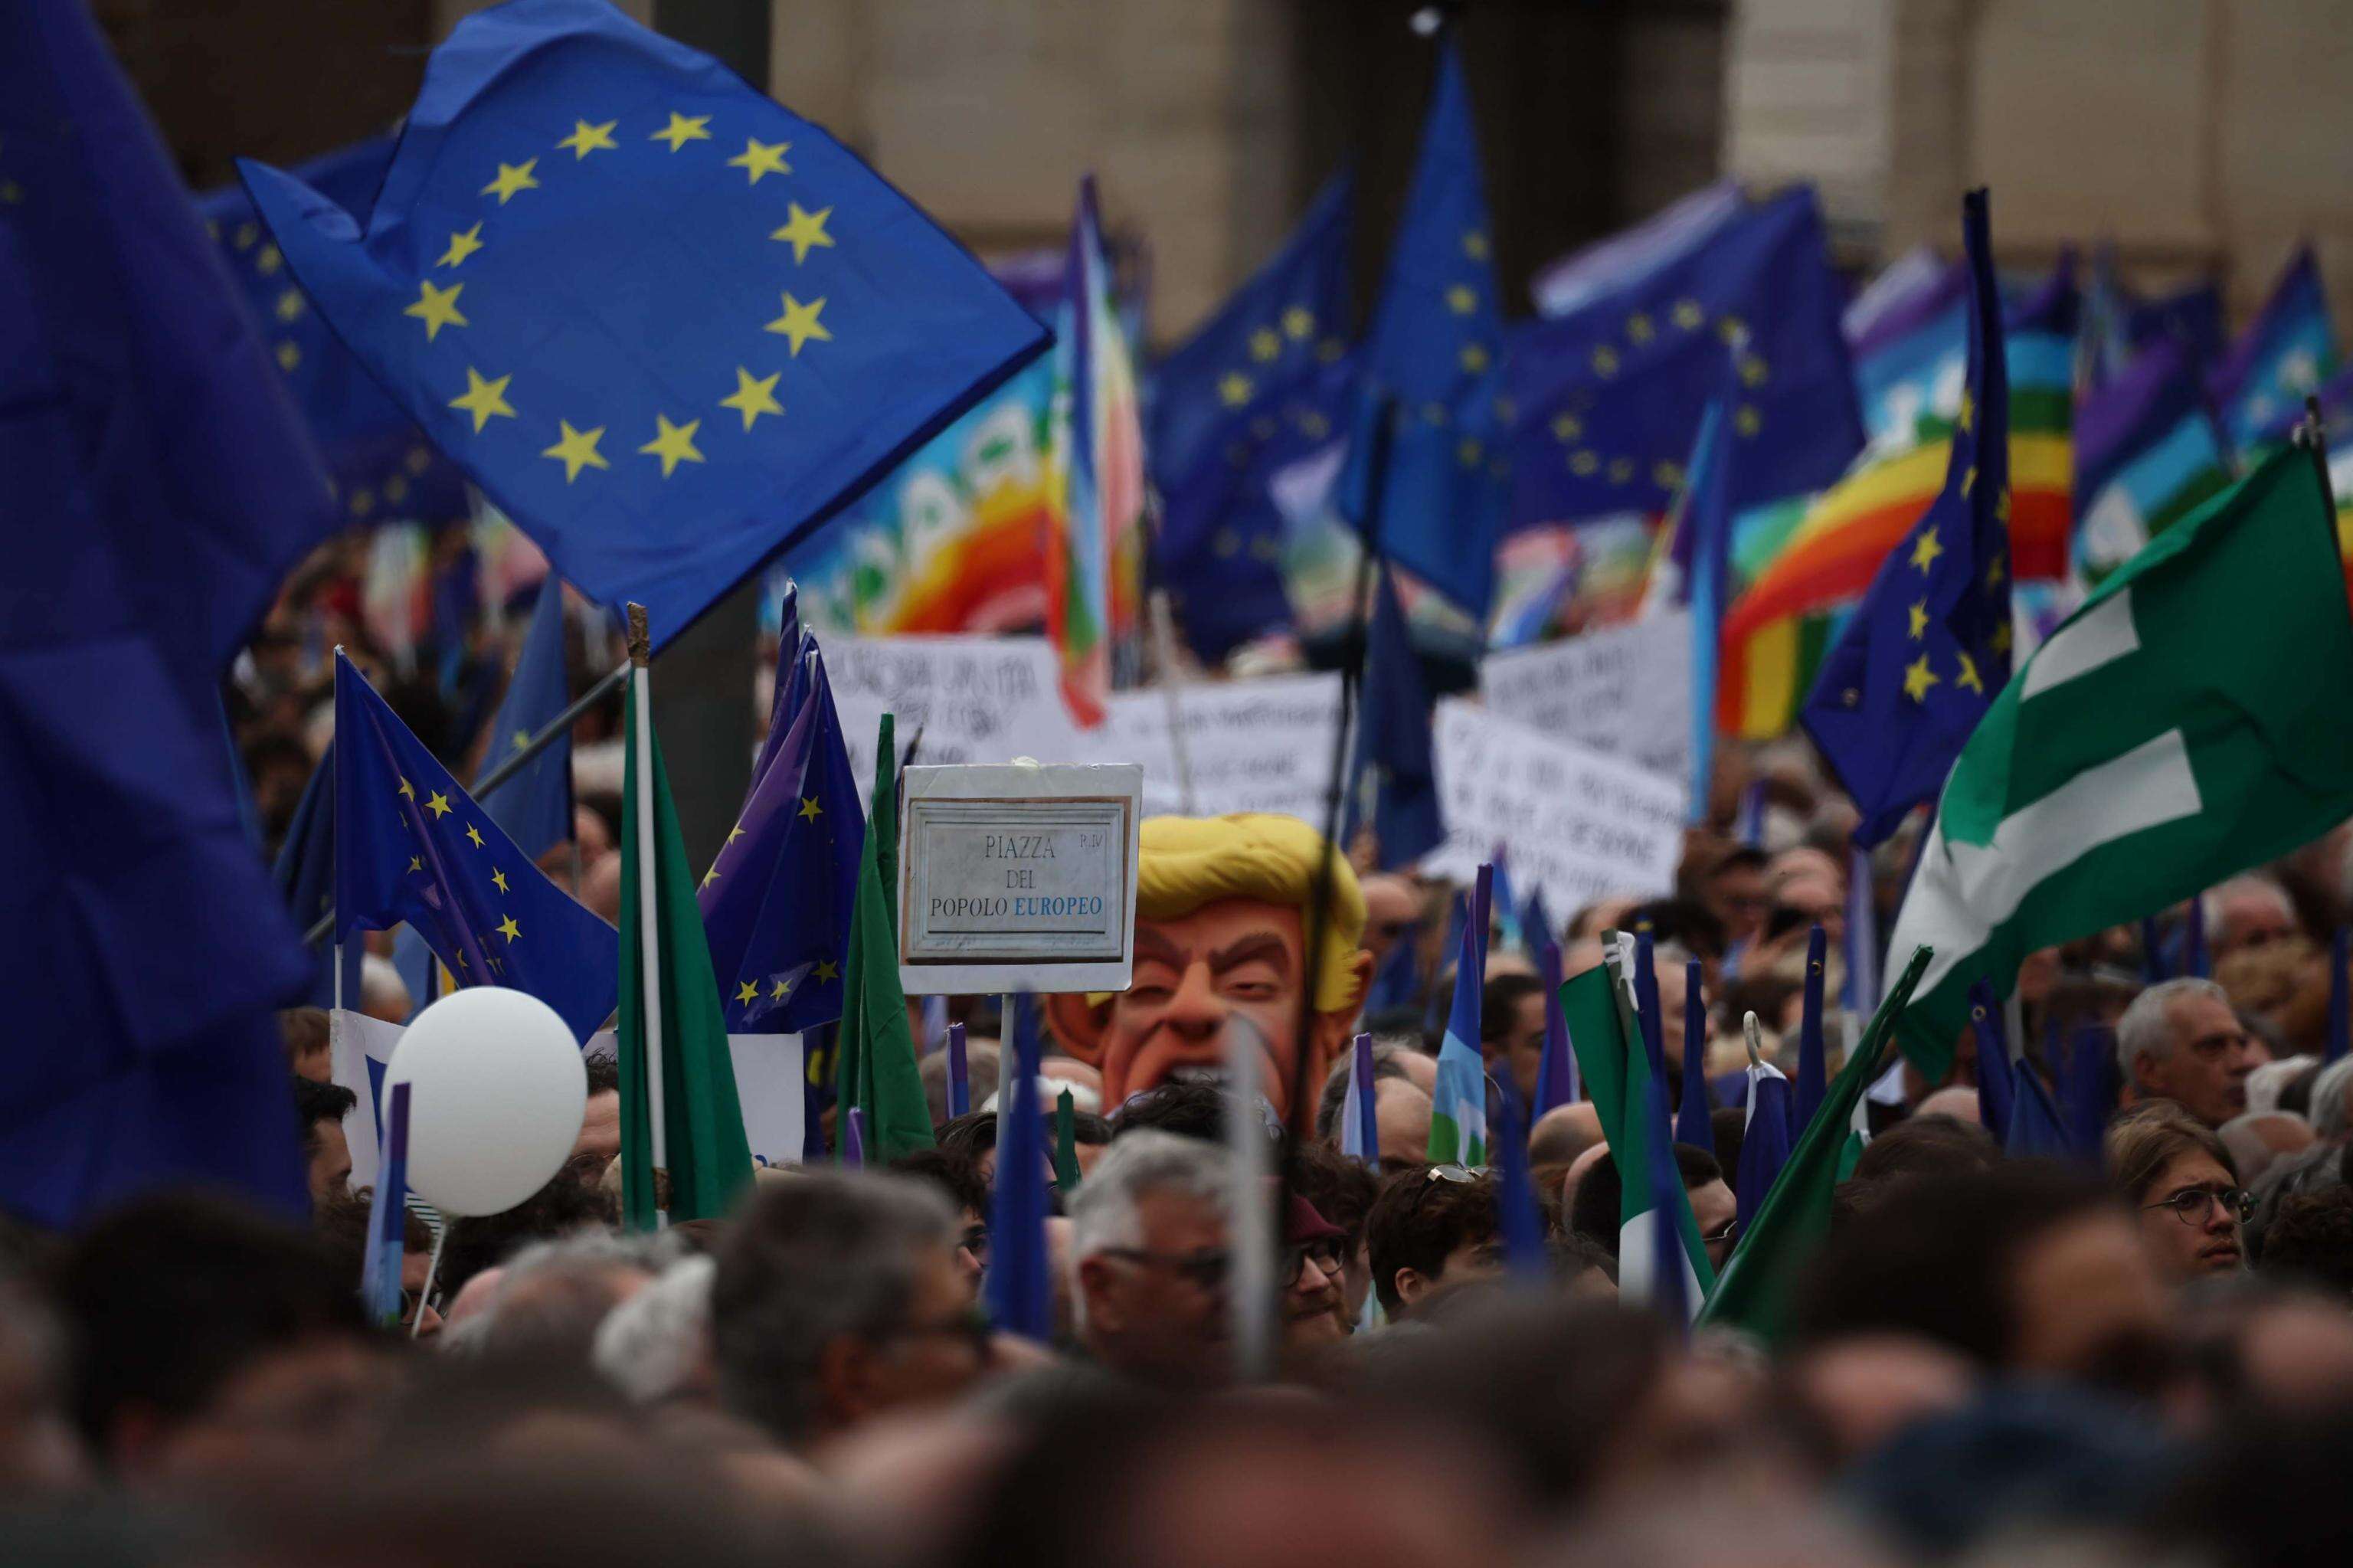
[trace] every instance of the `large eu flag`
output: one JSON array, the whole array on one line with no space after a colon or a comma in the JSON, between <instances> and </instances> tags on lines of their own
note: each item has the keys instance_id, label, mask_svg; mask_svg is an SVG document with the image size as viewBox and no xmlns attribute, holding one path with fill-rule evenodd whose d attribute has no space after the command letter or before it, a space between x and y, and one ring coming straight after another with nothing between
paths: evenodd
<instances>
[{"instance_id":1,"label":"large eu flag","mask_svg":"<svg viewBox=\"0 0 2353 1568\"><path fill-rule=\"evenodd\" d=\"M0 883L0 991L9 999L8 1048L0 1058L0 1209L58 1227L142 1185L203 1181L290 1209L301 1203L301 1171L271 1008L300 997L307 965L291 922L241 823L220 728L218 684L290 567L328 528L325 482L270 363L161 146L80 0L15 0L0 19L0 811L9 840Z\"/></svg>"},{"instance_id":2,"label":"large eu flag","mask_svg":"<svg viewBox=\"0 0 2353 1568\"><path fill-rule=\"evenodd\" d=\"M584 1041L614 1010L618 986L617 937L612 928L544 876L339 652L336 664L335 939L355 927L385 930L404 920L413 927L460 985L496 984L529 992L554 1008Z\"/></svg>"},{"instance_id":3,"label":"large eu flag","mask_svg":"<svg viewBox=\"0 0 2353 1568\"><path fill-rule=\"evenodd\" d=\"M305 293L390 393L546 553L564 577L602 603L643 602L659 646L763 561L797 541L1045 345L1049 334L951 238L824 131L771 101L710 58L640 28L598 0L513 0L465 20L432 58L377 199L365 215L347 211L292 177L255 163L241 165L251 196Z\"/></svg>"},{"instance_id":4,"label":"large eu flag","mask_svg":"<svg viewBox=\"0 0 2353 1568\"><path fill-rule=\"evenodd\" d=\"M1831 268L1813 189L1799 185L1734 216L1719 216L1714 232L1620 287L1588 298L1572 313L1535 324L1514 344L1507 387L1519 422L1514 445L1512 524L1517 526L1665 507L1676 493L1703 408L1720 393L1726 350L1735 354L1739 387L1725 415L1746 453L1736 467L1736 509L1813 491L1837 480L1863 442L1862 425L1841 315L1845 289Z\"/></svg>"},{"instance_id":5,"label":"large eu flag","mask_svg":"<svg viewBox=\"0 0 2353 1568\"><path fill-rule=\"evenodd\" d=\"M269 348L326 462L342 517L355 525L387 519L446 520L468 514L463 476L336 337L297 285L242 185L231 185L202 196L197 208L264 331ZM305 184L346 211L364 215L373 205L391 160L396 140L388 134L372 137L301 164L293 173Z\"/></svg>"},{"instance_id":6,"label":"large eu flag","mask_svg":"<svg viewBox=\"0 0 2353 1568\"><path fill-rule=\"evenodd\" d=\"M783 732L754 779L752 791L697 895L730 1033L793 1033L841 1017L842 983L865 825L836 707L816 638L805 633L777 678L793 706L776 715Z\"/></svg>"},{"instance_id":7,"label":"large eu flag","mask_svg":"<svg viewBox=\"0 0 2353 1568\"><path fill-rule=\"evenodd\" d=\"M2002 312L1990 255L1986 194L1980 189L1964 197L1964 237L1971 280L1967 375L1944 487L1897 547L1884 558L1862 602L1825 660L1799 718L1862 814L1853 840L1865 848L1885 840L1914 808L1937 796L1959 750L2010 676L2010 397Z\"/></svg>"}]
</instances>

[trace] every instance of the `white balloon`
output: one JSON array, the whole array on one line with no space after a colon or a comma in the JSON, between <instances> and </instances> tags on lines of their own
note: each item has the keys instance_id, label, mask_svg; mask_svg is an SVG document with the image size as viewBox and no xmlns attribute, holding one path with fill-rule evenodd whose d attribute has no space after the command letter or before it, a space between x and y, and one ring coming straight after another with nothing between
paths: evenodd
<instances>
[{"instance_id":1,"label":"white balloon","mask_svg":"<svg viewBox=\"0 0 2353 1568\"><path fill-rule=\"evenodd\" d=\"M427 1007L405 1031L387 1065L384 1083L387 1107L394 1085L411 1084L407 1184L427 1202L451 1216L487 1216L514 1207L547 1183L569 1157L581 1129L586 1093L582 1049L562 1017L543 1001L517 990L483 986L459 990Z\"/></svg>"}]
</instances>

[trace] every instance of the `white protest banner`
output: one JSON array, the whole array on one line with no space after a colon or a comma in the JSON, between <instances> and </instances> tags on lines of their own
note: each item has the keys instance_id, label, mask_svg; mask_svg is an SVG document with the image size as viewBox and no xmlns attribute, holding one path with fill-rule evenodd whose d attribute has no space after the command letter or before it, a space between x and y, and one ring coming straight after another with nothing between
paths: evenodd
<instances>
[{"instance_id":1,"label":"white protest banner","mask_svg":"<svg viewBox=\"0 0 2353 1568\"><path fill-rule=\"evenodd\" d=\"M1181 812L1187 808L1179 779L1189 776L1191 814L1205 816L1248 810L1287 814L1321 825L1341 702L1341 679L1337 673L1313 673L1229 683L1188 684L1176 688L1175 706L1183 729L1185 774L1181 774L1171 729L1169 695L1157 688L1114 694L1104 724L1083 738L1082 757L1100 762L1134 761L1145 768L1145 812L1151 815Z\"/></svg>"},{"instance_id":2,"label":"white protest banner","mask_svg":"<svg viewBox=\"0 0 2353 1568\"><path fill-rule=\"evenodd\" d=\"M911 765L904 773L900 845L900 975L909 994L1124 991L1130 983L1143 776L1136 765Z\"/></svg>"},{"instance_id":3,"label":"white protest banner","mask_svg":"<svg viewBox=\"0 0 2353 1568\"><path fill-rule=\"evenodd\" d=\"M1006 763L1024 755L1044 760L1068 760L1081 744L1058 692L1053 654L1044 639L955 636L825 639L821 646L859 789L871 799L877 722L885 710L896 715L896 742L902 751L922 733L919 763Z\"/></svg>"},{"instance_id":4,"label":"white protest banner","mask_svg":"<svg viewBox=\"0 0 2353 1568\"><path fill-rule=\"evenodd\" d=\"M1523 895L1533 883L1559 917L1608 894L1662 895L1671 891L1683 838L1683 787L1627 761L1562 741L1460 699L1445 699L1437 705L1433 737L1441 807L1450 837L1423 862L1423 870L1467 884L1500 844L1507 849L1515 885Z\"/></svg>"},{"instance_id":5,"label":"white protest banner","mask_svg":"<svg viewBox=\"0 0 2353 1568\"><path fill-rule=\"evenodd\" d=\"M1546 734L1607 755L1627 758L1663 777L1684 782L1690 773L1692 626L1689 611L1679 609L1560 641L1489 655L1479 663L1480 694L1490 711Z\"/></svg>"},{"instance_id":6,"label":"white protest banner","mask_svg":"<svg viewBox=\"0 0 2353 1568\"><path fill-rule=\"evenodd\" d=\"M800 1034L729 1034L727 1041L749 1150L757 1161L770 1165L801 1164L806 1138L805 1042ZM617 1060L617 1036L609 1029L595 1033L582 1048L586 1059Z\"/></svg>"},{"instance_id":7,"label":"white protest banner","mask_svg":"<svg viewBox=\"0 0 2353 1568\"><path fill-rule=\"evenodd\" d=\"M405 1031L402 1026L385 1022L352 1010L335 1009L329 1012L331 1080L353 1093L355 1103L342 1121L352 1161L351 1186L354 1189L374 1185L377 1175L382 1131L378 1117L379 1086L385 1068Z\"/></svg>"}]
</instances>

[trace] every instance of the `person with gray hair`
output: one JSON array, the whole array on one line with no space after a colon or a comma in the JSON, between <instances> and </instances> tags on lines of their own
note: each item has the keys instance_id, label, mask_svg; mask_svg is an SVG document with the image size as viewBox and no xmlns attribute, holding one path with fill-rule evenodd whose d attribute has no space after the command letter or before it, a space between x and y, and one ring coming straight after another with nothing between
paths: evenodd
<instances>
[{"instance_id":1,"label":"person with gray hair","mask_svg":"<svg viewBox=\"0 0 2353 1568\"><path fill-rule=\"evenodd\" d=\"M635 1405L652 1406L684 1399L710 1404L716 1392L710 1341L711 1291L717 1264L709 1256L694 1255L673 1264L661 1277L607 1315L593 1341L592 1362L599 1372Z\"/></svg>"},{"instance_id":2,"label":"person with gray hair","mask_svg":"<svg viewBox=\"0 0 2353 1568\"><path fill-rule=\"evenodd\" d=\"M586 1361L605 1318L654 1281L680 1254L677 1242L666 1236L586 1231L524 1246L501 1271L489 1308L444 1332L441 1348L447 1353L492 1355L520 1354Z\"/></svg>"},{"instance_id":3,"label":"person with gray hair","mask_svg":"<svg viewBox=\"0 0 2353 1568\"><path fill-rule=\"evenodd\" d=\"M2231 878L2208 890L2201 897L2200 913L2211 955L2217 961L2232 952L2283 940L2299 934L2299 925L2293 902L2283 885L2267 875L2246 874Z\"/></svg>"},{"instance_id":4,"label":"person with gray hair","mask_svg":"<svg viewBox=\"0 0 2353 1568\"><path fill-rule=\"evenodd\" d=\"M1071 1262L1081 1344L1100 1364L1117 1374L1162 1388L1197 1388L1218 1382L1230 1372L1227 1309L1232 1192L1224 1150L1201 1141L1144 1128L1117 1139L1072 1201Z\"/></svg>"},{"instance_id":5,"label":"person with gray hair","mask_svg":"<svg viewBox=\"0 0 2353 1568\"><path fill-rule=\"evenodd\" d=\"M2348 1054L2324 1067L2313 1082L2309 1098L2309 1119L2317 1140L2323 1144L2340 1145L2353 1139L2353 1054Z\"/></svg>"},{"instance_id":6,"label":"person with gray hair","mask_svg":"<svg viewBox=\"0 0 2353 1568\"><path fill-rule=\"evenodd\" d=\"M2246 1109L2246 1078L2264 1055L2237 1018L2222 988L2209 980L2187 976L2148 986L2126 1009L2116 1025L2118 1064L2137 1099L2171 1099L2209 1128L2218 1128Z\"/></svg>"},{"instance_id":7,"label":"person with gray hair","mask_svg":"<svg viewBox=\"0 0 2353 1568\"><path fill-rule=\"evenodd\" d=\"M761 1190L735 1222L718 1256L710 1298L711 1336L722 1403L789 1446L807 1449L887 1412L934 1405L957 1396L990 1366L992 1352L987 1326L955 1264L958 1227L947 1198L927 1182L860 1171L816 1171Z\"/></svg>"}]
</instances>

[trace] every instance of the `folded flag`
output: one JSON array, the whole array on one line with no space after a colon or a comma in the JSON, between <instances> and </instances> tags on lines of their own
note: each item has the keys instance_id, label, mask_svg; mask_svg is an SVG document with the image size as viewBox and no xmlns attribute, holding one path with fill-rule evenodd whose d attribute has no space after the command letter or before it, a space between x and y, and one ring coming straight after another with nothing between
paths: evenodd
<instances>
[{"instance_id":1,"label":"folded flag","mask_svg":"<svg viewBox=\"0 0 2353 1568\"><path fill-rule=\"evenodd\" d=\"M769 100L711 58L646 30L598 0L513 0L463 21L432 58L373 208L360 215L267 165L240 164L248 191L304 294L387 391L545 553L564 577L603 604L642 601L665 642L765 559L797 542L1047 344L1047 333L958 246L826 132Z\"/></svg>"},{"instance_id":2,"label":"folded flag","mask_svg":"<svg viewBox=\"0 0 2353 1568\"><path fill-rule=\"evenodd\" d=\"M1521 1281L1541 1281L1549 1271L1544 1225L1532 1179L1527 1150L1529 1131L1526 1115L1515 1087L1507 1075L1498 1079L1498 1139L1494 1161L1501 1238L1507 1269Z\"/></svg>"},{"instance_id":3,"label":"folded flag","mask_svg":"<svg viewBox=\"0 0 2353 1568\"><path fill-rule=\"evenodd\" d=\"M1707 1084L1706 1052L1708 1041L1707 1013L1703 1001L1704 966L1694 958L1686 962L1680 1093L1674 1122L1674 1139L1703 1149L1713 1149L1712 1103Z\"/></svg>"},{"instance_id":4,"label":"folded flag","mask_svg":"<svg viewBox=\"0 0 2353 1568\"><path fill-rule=\"evenodd\" d=\"M1789 1158L1795 1127L1800 1125L1791 1100L1788 1080L1771 1064L1753 1055L1746 1073L1746 1095L1743 1138L1736 1169L1733 1175L1737 1224L1744 1232L1756 1222L1766 1197ZM1753 1028L1754 1013L1746 1016Z\"/></svg>"},{"instance_id":5,"label":"folded flag","mask_svg":"<svg viewBox=\"0 0 2353 1568\"><path fill-rule=\"evenodd\" d=\"M1045 1224L1048 1213L1045 1127L1039 1102L1039 1049L1036 1026L1015 1019L1005 1045L1006 1086L999 1110L999 1128L989 1215L990 1254L984 1293L991 1321L998 1330L1044 1343L1053 1339L1053 1304Z\"/></svg>"},{"instance_id":6,"label":"folded flag","mask_svg":"<svg viewBox=\"0 0 2353 1568\"><path fill-rule=\"evenodd\" d=\"M2305 397L2317 391L2337 368L2337 358L2327 301L2314 250L2306 244L2294 253L2260 313L2210 375L2208 387L2224 435L2237 451L2246 452L2280 419L2292 418Z\"/></svg>"},{"instance_id":7,"label":"folded flag","mask_svg":"<svg viewBox=\"0 0 2353 1568\"><path fill-rule=\"evenodd\" d=\"M203 195L196 207L269 341L270 354L325 462L343 519L354 525L403 518L435 523L465 518L470 511L462 475L341 342L298 286L243 186L232 185ZM396 138L388 134L371 137L297 166L293 175L338 207L358 216L373 206L392 158Z\"/></svg>"},{"instance_id":8,"label":"folded flag","mask_svg":"<svg viewBox=\"0 0 2353 1568\"><path fill-rule=\"evenodd\" d=\"M1350 838L1360 826L1370 825L1377 840L1377 864L1383 870L1412 865L1442 842L1445 835L1435 774L1430 705L1420 665L1390 569L1379 567L1367 641L1350 804Z\"/></svg>"},{"instance_id":9,"label":"folded flag","mask_svg":"<svg viewBox=\"0 0 2353 1568\"><path fill-rule=\"evenodd\" d=\"M2205 280L2154 300L2128 303L2126 310L2126 337L2136 351L2161 342L2177 342L2185 347L2193 365L2209 366L2221 358L2225 347L2224 316L2220 288L2212 280Z\"/></svg>"},{"instance_id":10,"label":"folded flag","mask_svg":"<svg viewBox=\"0 0 2353 1568\"><path fill-rule=\"evenodd\" d=\"M2117 376L2084 398L2075 420L2077 524L2073 543L2074 567L2086 584L2096 585L2155 536L2230 483L2230 464L2198 381L2194 360L2185 344L2168 340L2154 343L2128 363Z\"/></svg>"},{"instance_id":11,"label":"folded flag","mask_svg":"<svg viewBox=\"0 0 2353 1568\"><path fill-rule=\"evenodd\" d=\"M1563 962L1560 948L1555 940L1543 941L1537 954L1538 971L1546 1000L1544 1052L1540 1061L1532 1123L1557 1107L1580 1098L1575 1063L1560 999Z\"/></svg>"},{"instance_id":12,"label":"folded flag","mask_svg":"<svg viewBox=\"0 0 2353 1568\"><path fill-rule=\"evenodd\" d=\"M1101 724L1111 690L1113 645L1134 638L1139 609L1144 458L1136 382L1124 328L1115 308L1092 175L1082 178L1072 228L1057 341L1057 391L1051 459L1060 503L1050 509L1051 534L1046 546L1047 627L1059 661L1065 705L1082 728Z\"/></svg>"},{"instance_id":13,"label":"folded flag","mask_svg":"<svg viewBox=\"0 0 2353 1568\"><path fill-rule=\"evenodd\" d=\"M2013 1114L2016 1088L2014 1065L2009 1050L2003 1009L1989 980L1981 979L1970 987L1968 1027L1974 1045L1981 1123L1998 1144L2007 1146Z\"/></svg>"},{"instance_id":14,"label":"folded flag","mask_svg":"<svg viewBox=\"0 0 2353 1568\"><path fill-rule=\"evenodd\" d=\"M1355 1036L1350 1054L1339 1130L1339 1151L1377 1171L1380 1160L1371 1034L1361 1033Z\"/></svg>"},{"instance_id":15,"label":"folded flag","mask_svg":"<svg viewBox=\"0 0 2353 1568\"><path fill-rule=\"evenodd\" d=\"M751 1181L752 1162L725 1024L650 706L644 611L630 607L632 669L624 714L625 757L617 1051L622 1084L623 1210L628 1223L643 1230L669 1221L724 1216Z\"/></svg>"},{"instance_id":16,"label":"folded flag","mask_svg":"<svg viewBox=\"0 0 2353 1568\"><path fill-rule=\"evenodd\" d=\"M1937 949L1904 1026L1905 1052L1932 1081L1947 1071L1975 980L2009 991L2026 953L2154 913L2316 837L2353 811L2353 735L2337 718L2353 700L2353 621L2338 567L2327 480L2312 450L2289 448L2152 541L2058 628L2001 694L1963 750L1946 788L1891 939L1890 952Z\"/></svg>"},{"instance_id":17,"label":"folded flag","mask_svg":"<svg viewBox=\"0 0 2353 1568\"><path fill-rule=\"evenodd\" d=\"M1572 312L1532 325L1513 345L1506 388L1516 415L1511 519L1514 528L1630 511L1658 512L1682 489L1683 467L1705 406L1723 396L1725 355L1735 356L1738 387L1725 408L1730 433L1746 450L1729 501L1736 508L1817 490L1840 477L1864 441L1854 379L1839 319L1845 289L1831 266L1815 192L1801 185L1719 218L1718 226L1676 257L1587 300Z\"/></svg>"},{"instance_id":18,"label":"folded flag","mask_svg":"<svg viewBox=\"0 0 2353 1568\"><path fill-rule=\"evenodd\" d=\"M1827 935L1819 923L1810 930L1801 1000L1801 1013L1797 1079L1790 1097L1793 1135L1802 1131L1819 1109L1827 1095L1827 1062L1824 1038Z\"/></svg>"},{"instance_id":19,"label":"folded flag","mask_svg":"<svg viewBox=\"0 0 2353 1568\"><path fill-rule=\"evenodd\" d=\"M570 702L565 657L565 620L562 583L551 574L543 581L512 675L491 723L481 769L485 776L506 757L527 748L532 738L561 715ZM535 857L574 838L571 736L561 735L481 799L494 819L524 853Z\"/></svg>"},{"instance_id":20,"label":"folded flag","mask_svg":"<svg viewBox=\"0 0 2353 1568\"><path fill-rule=\"evenodd\" d=\"M815 636L803 636L800 654L779 677L779 689L799 699L697 895L730 1031L736 1033L796 1033L843 1015L843 982L866 832L840 723Z\"/></svg>"},{"instance_id":21,"label":"folded flag","mask_svg":"<svg viewBox=\"0 0 2353 1568\"><path fill-rule=\"evenodd\" d=\"M2010 397L2004 338L1992 261L1984 190L1964 198L1963 229L1972 280L1967 376L1946 453L1946 472L1941 492L1879 565L1859 609L1824 661L1800 716L1801 724L1854 802L1861 818L1852 841L1866 849L1884 841L1915 807L1936 796L1963 743L2009 675L2011 635Z\"/></svg>"},{"instance_id":22,"label":"folded flag","mask_svg":"<svg viewBox=\"0 0 2353 1568\"><path fill-rule=\"evenodd\" d=\"M1378 548L1483 623L1493 593L1495 542L1503 514L1504 484L1497 397L1504 335L1477 140L1458 53L1450 37L1439 45L1435 81L1414 175L1382 289L1368 326L1362 364L1363 399L1388 413L1388 441L1352 440L1341 494L1349 498L1351 521L1361 530L1377 529ZM1378 447L1385 450L1384 472L1377 484L1361 476ZM1378 517L1367 516L1357 501L1377 495Z\"/></svg>"},{"instance_id":23,"label":"folded flag","mask_svg":"<svg viewBox=\"0 0 2353 1568\"><path fill-rule=\"evenodd\" d=\"M1473 938L1474 919L1464 921L1459 943L1453 991L1439 1055L1428 1158L1434 1162L1458 1164L1468 1169L1486 1165L1488 1157L1486 1080L1481 1047L1480 1013L1483 968L1480 945Z\"/></svg>"},{"instance_id":24,"label":"folded flag","mask_svg":"<svg viewBox=\"0 0 2353 1568\"><path fill-rule=\"evenodd\" d=\"M935 1142L898 969L895 913L889 891L897 864L896 748L893 715L885 713L880 721L873 801L862 840L845 964L842 1010L833 1065L837 1106L861 1113L864 1159L879 1165Z\"/></svg>"},{"instance_id":25,"label":"folded flag","mask_svg":"<svg viewBox=\"0 0 2353 1568\"><path fill-rule=\"evenodd\" d=\"M584 1042L614 1009L617 983L615 930L549 880L456 781L340 652L336 662L335 941L354 928L385 929L407 921L461 985L497 984L526 991L552 1006Z\"/></svg>"}]
</instances>

